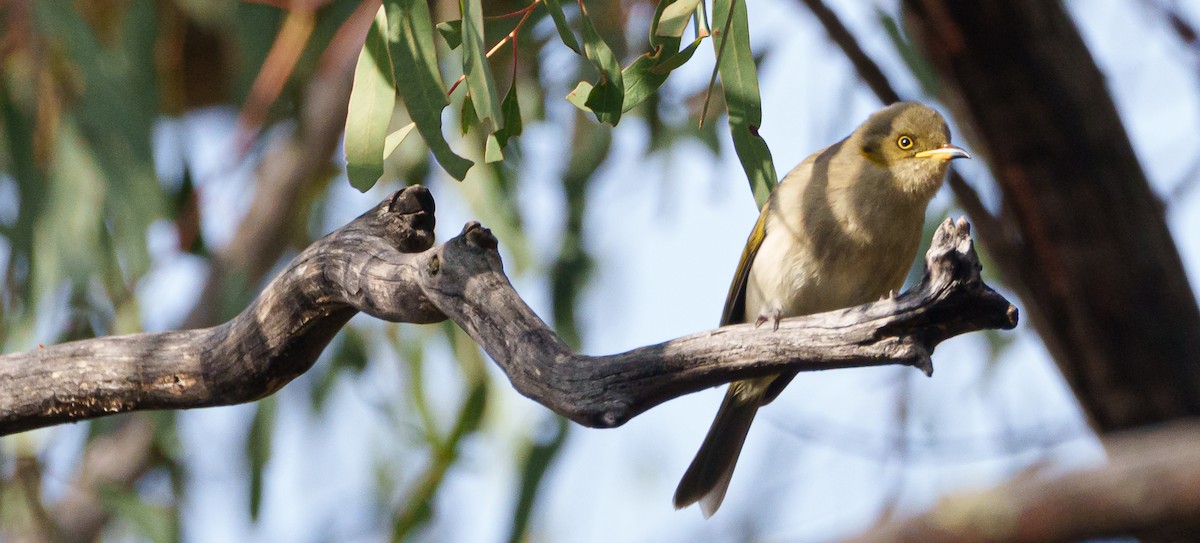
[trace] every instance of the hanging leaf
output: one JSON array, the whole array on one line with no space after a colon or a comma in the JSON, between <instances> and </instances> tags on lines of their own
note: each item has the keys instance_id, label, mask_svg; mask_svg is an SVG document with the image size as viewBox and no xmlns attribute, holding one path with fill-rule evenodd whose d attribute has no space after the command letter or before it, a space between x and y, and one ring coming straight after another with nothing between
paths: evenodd
<instances>
[{"instance_id":1,"label":"hanging leaf","mask_svg":"<svg viewBox=\"0 0 1200 543\"><path fill-rule=\"evenodd\" d=\"M568 420L555 414L553 433L547 438L531 439L519 458L523 460L517 504L515 508L508 543L520 543L529 539L526 535L529 522L538 492L550 466L561 450L570 428Z\"/></svg>"},{"instance_id":2,"label":"hanging leaf","mask_svg":"<svg viewBox=\"0 0 1200 543\"><path fill-rule=\"evenodd\" d=\"M550 15L554 22L563 43L577 54L582 54L580 46L578 41L567 21L561 5L560 0L543 0Z\"/></svg>"},{"instance_id":3,"label":"hanging leaf","mask_svg":"<svg viewBox=\"0 0 1200 543\"><path fill-rule=\"evenodd\" d=\"M324 373L320 374L318 378L311 380L310 399L310 406L314 412L323 408L338 378L345 373L357 375L365 369L369 360L367 344L362 333L354 327L346 327L338 335L338 339L333 346L333 354Z\"/></svg>"},{"instance_id":4,"label":"hanging leaf","mask_svg":"<svg viewBox=\"0 0 1200 543\"><path fill-rule=\"evenodd\" d=\"M565 99L570 103L574 105L581 110L588 112L592 112L586 103L588 96L593 89L593 84L581 80L573 90L566 95Z\"/></svg>"},{"instance_id":5,"label":"hanging leaf","mask_svg":"<svg viewBox=\"0 0 1200 543\"><path fill-rule=\"evenodd\" d=\"M438 66L432 35L432 26L427 3L422 0L384 0L384 6L387 14L388 46L398 93L402 98L406 108L418 131L441 166L453 177L461 181L474 163L454 153L442 133L441 112L449 103Z\"/></svg>"},{"instance_id":6,"label":"hanging leaf","mask_svg":"<svg viewBox=\"0 0 1200 543\"><path fill-rule=\"evenodd\" d=\"M501 128L502 122L500 108L500 101L486 55L481 0L461 0L460 5L463 15L462 24L463 54L463 71L479 123L485 133L491 134Z\"/></svg>"},{"instance_id":7,"label":"hanging leaf","mask_svg":"<svg viewBox=\"0 0 1200 543\"><path fill-rule=\"evenodd\" d=\"M897 20L889 14L880 9L876 8L876 14L880 23L884 28L890 40L911 72L917 79L924 93L932 97L938 95L938 81L936 72L924 57L903 34Z\"/></svg>"},{"instance_id":8,"label":"hanging leaf","mask_svg":"<svg viewBox=\"0 0 1200 543\"><path fill-rule=\"evenodd\" d=\"M383 155L385 159L391 156L398 147L403 141L412 131L415 127L415 123L410 123L386 136L384 144Z\"/></svg>"},{"instance_id":9,"label":"hanging leaf","mask_svg":"<svg viewBox=\"0 0 1200 543\"><path fill-rule=\"evenodd\" d=\"M658 36L680 38L692 16L701 0L676 0L663 8L660 2L661 14L656 18L657 28L652 34Z\"/></svg>"},{"instance_id":10,"label":"hanging leaf","mask_svg":"<svg viewBox=\"0 0 1200 543\"><path fill-rule=\"evenodd\" d=\"M679 51L681 40L677 37L663 36L659 30L659 25L667 10L681 2L670 4L660 2L651 23L650 38L654 50L639 57L623 70L624 88L623 111L629 111L645 100L659 89L671 71L687 62L695 52L703 38L697 38L684 51Z\"/></svg>"},{"instance_id":11,"label":"hanging leaf","mask_svg":"<svg viewBox=\"0 0 1200 543\"><path fill-rule=\"evenodd\" d=\"M460 123L460 130L462 135L466 135L471 127L477 125L479 122L473 103L472 97L468 94L463 101L461 113L459 117Z\"/></svg>"},{"instance_id":12,"label":"hanging leaf","mask_svg":"<svg viewBox=\"0 0 1200 543\"><path fill-rule=\"evenodd\" d=\"M777 184L777 176L767 143L758 135L762 120L761 105L756 66L751 51L745 2L736 0L714 0L713 13L714 26L722 23L723 31L714 34L713 45L718 54L717 66L728 111L730 128L735 150L746 174L755 198L760 208Z\"/></svg>"},{"instance_id":13,"label":"hanging leaf","mask_svg":"<svg viewBox=\"0 0 1200 543\"><path fill-rule=\"evenodd\" d=\"M439 23L435 27L446 43L451 50L457 49L462 43L462 20L452 20Z\"/></svg>"},{"instance_id":14,"label":"hanging leaf","mask_svg":"<svg viewBox=\"0 0 1200 543\"><path fill-rule=\"evenodd\" d=\"M506 147L510 138L518 136L522 133L523 127L515 82L506 94L501 105L501 110L503 115L504 125L502 129L497 131L495 135L501 148Z\"/></svg>"},{"instance_id":15,"label":"hanging leaf","mask_svg":"<svg viewBox=\"0 0 1200 543\"><path fill-rule=\"evenodd\" d=\"M264 479L264 471L270 455L275 419L276 400L274 396L265 398L257 403L254 417L249 425L246 441L246 457L248 461L250 474L249 483L250 514L252 519L257 519L261 509Z\"/></svg>"},{"instance_id":16,"label":"hanging leaf","mask_svg":"<svg viewBox=\"0 0 1200 543\"><path fill-rule=\"evenodd\" d=\"M348 175L351 185L363 192L373 187L383 173L383 164L385 156L385 140L395 104L396 92L385 37L387 33L387 18L382 6L376 15L374 23L370 28L356 66L353 86L348 105L344 144Z\"/></svg>"},{"instance_id":17,"label":"hanging leaf","mask_svg":"<svg viewBox=\"0 0 1200 543\"><path fill-rule=\"evenodd\" d=\"M486 139L485 150L485 163L489 164L501 161L505 158L504 157L501 146L495 134L489 134Z\"/></svg>"},{"instance_id":18,"label":"hanging leaf","mask_svg":"<svg viewBox=\"0 0 1200 543\"><path fill-rule=\"evenodd\" d=\"M113 484L101 484L96 489L99 500L106 510L127 520L146 541L157 543L170 543L178 540L178 528L175 512L170 508L145 502L138 495L136 491Z\"/></svg>"},{"instance_id":19,"label":"hanging leaf","mask_svg":"<svg viewBox=\"0 0 1200 543\"><path fill-rule=\"evenodd\" d=\"M584 41L584 49L587 57L600 72L599 80L595 83L584 104L596 115L597 121L615 126L619 121L622 111L624 87L620 65L612 51L604 41L588 17L585 11L581 17Z\"/></svg>"}]
</instances>

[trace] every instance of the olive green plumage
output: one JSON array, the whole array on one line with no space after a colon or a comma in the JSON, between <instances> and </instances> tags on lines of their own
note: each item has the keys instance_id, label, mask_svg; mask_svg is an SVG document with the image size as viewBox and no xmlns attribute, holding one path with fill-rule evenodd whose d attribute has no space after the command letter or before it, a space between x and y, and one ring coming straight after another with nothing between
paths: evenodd
<instances>
[{"instance_id":1,"label":"olive green plumage","mask_svg":"<svg viewBox=\"0 0 1200 543\"><path fill-rule=\"evenodd\" d=\"M939 113L919 103L899 102L875 113L848 137L813 154L786 175L763 208L747 242L726 300L721 325L749 322L776 326L781 318L829 311L875 301L900 287L916 254L927 204L943 183L950 159L968 157L966 152L951 145L948 126ZM791 373L733 382L700 449L677 488L674 501L677 509L699 502L705 517L711 516L721 505L743 444L758 408L773 400L796 373Z\"/></svg>"}]
</instances>

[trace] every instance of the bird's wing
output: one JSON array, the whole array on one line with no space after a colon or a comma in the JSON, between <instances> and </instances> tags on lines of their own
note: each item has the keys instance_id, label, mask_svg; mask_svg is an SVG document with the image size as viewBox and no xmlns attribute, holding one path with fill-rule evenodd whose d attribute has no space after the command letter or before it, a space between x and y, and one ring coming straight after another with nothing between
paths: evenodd
<instances>
[{"instance_id":1,"label":"bird's wing","mask_svg":"<svg viewBox=\"0 0 1200 543\"><path fill-rule=\"evenodd\" d=\"M728 292L723 312L721 317L720 326L745 322L746 291L751 267L758 251L761 246L766 234L765 230L767 213L770 203L763 207L746 243Z\"/></svg>"}]
</instances>

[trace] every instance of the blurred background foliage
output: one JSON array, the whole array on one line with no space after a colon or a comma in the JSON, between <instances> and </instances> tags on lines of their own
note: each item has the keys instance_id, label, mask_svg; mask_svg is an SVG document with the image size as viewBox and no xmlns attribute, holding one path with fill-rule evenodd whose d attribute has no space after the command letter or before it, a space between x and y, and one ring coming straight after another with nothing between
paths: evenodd
<instances>
[{"instance_id":1,"label":"blurred background foliage","mask_svg":"<svg viewBox=\"0 0 1200 543\"><path fill-rule=\"evenodd\" d=\"M776 180L775 166L758 129L762 121L755 63L777 54L775 41L750 41L746 1L699 2L516 0L375 0L150 1L146 0L14 1L0 5L0 330L3 353L95 336L216 324L243 308L282 260L366 207L345 189L352 184L374 200L404 183L446 185L447 174L464 182L437 195L442 206L455 207L497 231L510 275L545 284L547 318L566 341L580 347L579 302L600 263L589 251L585 221L595 203L594 179L618 154L632 161L679 151L736 154L759 203ZM510 464L517 482L511 509L500 513L508 541L528 541L539 488L570 432L566 421L545 413L535 425L506 424L497 397L512 394L468 337L452 325L407 328L356 318L330 346L321 363L286 390L306 400L312 421L335 416L328 399L348 382L368 387L382 376L398 381L403 393L367 399L393 430L377 440L375 479L358 490L358 521L321 527L303 537L315 541L440 539L427 525L470 440L489 427L512 436L491 458ZM178 413L155 413L116 417L5 438L0 486L0 538L13 541L180 540L196 484L189 474L198 461L182 447ZM265 511L283 399L272 396L226 419L243 430L240 477L251 524ZM552 173L558 202L522 201L522 180L532 168L521 134L549 126L558 130L561 167ZM937 79L901 33L894 4L876 5L873 25L889 42L926 100L937 94ZM695 54L714 74L658 89ZM610 126L632 119L647 135L619 148ZM989 333L987 360L998 361L1013 336ZM1188 18L1166 4L1154 4L1185 39ZM843 436L847 449L883 440ZM908 405L900 403L896 421L908 429ZM665 202L677 188L668 182L657 190ZM538 240L552 240L550 255L537 252ZM741 538L753 539L754 523L746 519ZM470 507L470 493L457 488L463 508ZM882 444L880 456L909 445ZM943 200L934 221L954 207ZM531 221L554 231L530 229Z\"/></svg>"}]
</instances>

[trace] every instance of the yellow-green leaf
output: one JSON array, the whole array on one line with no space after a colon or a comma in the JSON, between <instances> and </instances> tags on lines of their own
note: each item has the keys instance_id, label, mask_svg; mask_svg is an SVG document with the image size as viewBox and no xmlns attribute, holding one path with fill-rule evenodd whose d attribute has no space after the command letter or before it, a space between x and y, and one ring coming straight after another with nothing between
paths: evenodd
<instances>
[{"instance_id":1,"label":"yellow-green leaf","mask_svg":"<svg viewBox=\"0 0 1200 543\"><path fill-rule=\"evenodd\" d=\"M433 31L428 5L424 0L384 0L384 6L387 14L388 46L398 93L417 129L440 165L454 178L462 181L473 162L454 153L447 142L442 132L441 112L449 102L439 69L432 35Z\"/></svg>"},{"instance_id":2,"label":"yellow-green leaf","mask_svg":"<svg viewBox=\"0 0 1200 543\"><path fill-rule=\"evenodd\" d=\"M612 51L604 41L585 12L581 15L584 41L584 48L586 56L600 72L600 77L588 95L585 105L594 113L598 121L615 126L619 121L622 111L624 88L621 67Z\"/></svg>"},{"instance_id":3,"label":"yellow-green leaf","mask_svg":"<svg viewBox=\"0 0 1200 543\"><path fill-rule=\"evenodd\" d=\"M657 28L655 35L659 36L680 38L701 0L676 0L665 7L657 20Z\"/></svg>"},{"instance_id":4,"label":"yellow-green leaf","mask_svg":"<svg viewBox=\"0 0 1200 543\"><path fill-rule=\"evenodd\" d=\"M466 81L479 122L486 133L491 134L501 128L502 124L499 98L485 52L483 18L481 0L460 0L460 8L462 12L463 72L466 77Z\"/></svg>"},{"instance_id":5,"label":"yellow-green leaf","mask_svg":"<svg viewBox=\"0 0 1200 543\"><path fill-rule=\"evenodd\" d=\"M403 141L412 131L415 127L415 123L410 123L386 136L383 149L383 155L385 159L390 156Z\"/></svg>"},{"instance_id":6,"label":"yellow-green leaf","mask_svg":"<svg viewBox=\"0 0 1200 543\"><path fill-rule=\"evenodd\" d=\"M485 163L492 163L502 161L504 158L501 146L495 134L489 134L486 139L485 150Z\"/></svg>"},{"instance_id":7,"label":"yellow-green leaf","mask_svg":"<svg viewBox=\"0 0 1200 543\"><path fill-rule=\"evenodd\" d=\"M713 13L714 29L719 23L724 30L714 34L713 45L718 54L717 65L728 110L730 128L735 150L745 171L753 193L760 207L765 204L767 197L777 184L777 176L769 148L759 134L762 120L761 103L755 62L751 52L749 32L745 2L736 0L714 0Z\"/></svg>"},{"instance_id":8,"label":"yellow-green leaf","mask_svg":"<svg viewBox=\"0 0 1200 543\"><path fill-rule=\"evenodd\" d=\"M504 119L504 127L495 134L501 148L506 147L509 139L520 135L523 130L523 124L518 100L516 84L514 83L506 94L502 102L501 107Z\"/></svg>"},{"instance_id":9,"label":"yellow-green leaf","mask_svg":"<svg viewBox=\"0 0 1200 543\"><path fill-rule=\"evenodd\" d=\"M582 54L579 43L568 23L559 0L543 0L564 44L578 54Z\"/></svg>"},{"instance_id":10,"label":"yellow-green leaf","mask_svg":"<svg viewBox=\"0 0 1200 543\"><path fill-rule=\"evenodd\" d=\"M681 41L678 37L662 36L658 31L658 26L667 10L681 2L669 4L660 2L652 19L651 30L651 41L654 46L654 50L641 56L623 70L624 95L623 102L623 111L629 111L653 94L665 81L670 72L691 58L703 38L698 38L682 51L678 51Z\"/></svg>"},{"instance_id":11,"label":"yellow-green leaf","mask_svg":"<svg viewBox=\"0 0 1200 543\"><path fill-rule=\"evenodd\" d=\"M462 44L462 20L453 20L440 23L435 26L441 36L451 50L456 49Z\"/></svg>"},{"instance_id":12,"label":"yellow-green leaf","mask_svg":"<svg viewBox=\"0 0 1200 543\"><path fill-rule=\"evenodd\" d=\"M347 115L344 145L349 180L352 186L364 192L372 187L383 173L383 162L386 155L385 138L395 104L395 88L392 77L391 62L384 37L387 33L387 19L382 6L369 30L357 62Z\"/></svg>"},{"instance_id":13,"label":"yellow-green leaf","mask_svg":"<svg viewBox=\"0 0 1200 543\"><path fill-rule=\"evenodd\" d=\"M567 94L565 98L569 103L586 112L591 112L591 110L585 103L589 94L593 88L591 84L585 81L580 81L572 91Z\"/></svg>"}]
</instances>

